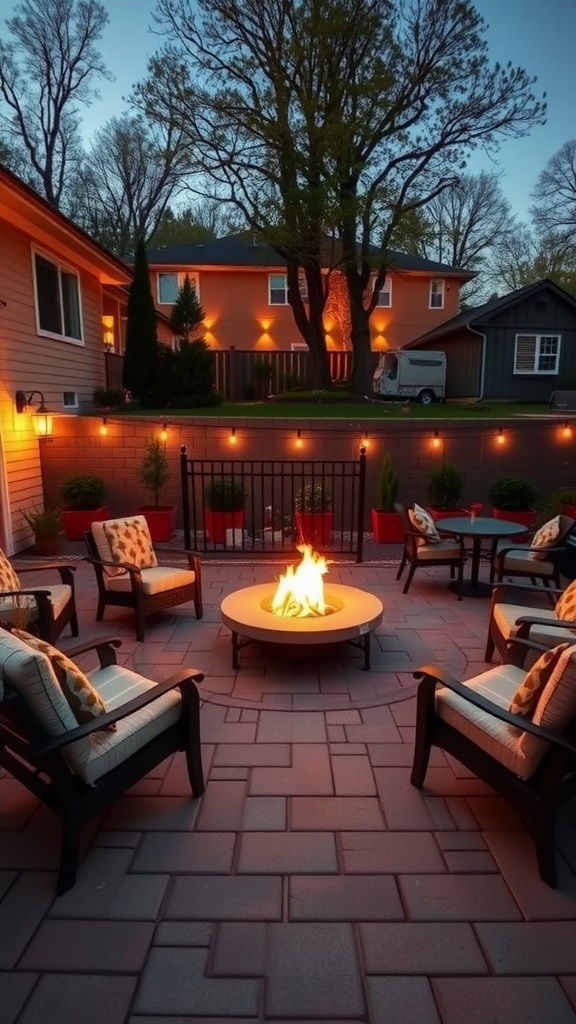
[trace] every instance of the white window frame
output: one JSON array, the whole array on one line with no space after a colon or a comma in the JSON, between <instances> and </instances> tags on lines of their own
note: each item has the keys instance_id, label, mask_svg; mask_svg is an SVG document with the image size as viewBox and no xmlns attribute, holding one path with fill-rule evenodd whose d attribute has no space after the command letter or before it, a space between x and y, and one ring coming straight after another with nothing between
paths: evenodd
<instances>
[{"instance_id":1,"label":"white window frame","mask_svg":"<svg viewBox=\"0 0 576 1024\"><path fill-rule=\"evenodd\" d=\"M429 300L429 309L443 309L445 300L445 280L441 278L434 278L430 281ZM437 297L440 301L434 301Z\"/></svg>"},{"instance_id":2,"label":"white window frame","mask_svg":"<svg viewBox=\"0 0 576 1024\"><path fill-rule=\"evenodd\" d=\"M299 272L299 291L301 299L304 304L309 304L308 288L306 276L303 272Z\"/></svg>"},{"instance_id":3,"label":"white window frame","mask_svg":"<svg viewBox=\"0 0 576 1024\"><path fill-rule=\"evenodd\" d=\"M199 274L196 272L184 271L186 272L176 271L157 271L157 301L158 305L173 306L174 300L163 300L161 292L161 278L166 277L172 277L176 279L176 284L175 295L182 286L187 275L188 276L195 291L198 301L200 301Z\"/></svg>"},{"instance_id":4,"label":"white window frame","mask_svg":"<svg viewBox=\"0 0 576 1024\"><path fill-rule=\"evenodd\" d=\"M70 391L66 392L63 392L63 409L77 409L79 405L78 400L78 394L74 391ZM72 401L67 401L67 396L71 396Z\"/></svg>"},{"instance_id":5,"label":"white window frame","mask_svg":"<svg viewBox=\"0 0 576 1024\"><path fill-rule=\"evenodd\" d=\"M391 276L387 274L382 286L379 291L376 304L376 308L392 308L392 281ZM387 301L383 301L387 298Z\"/></svg>"},{"instance_id":6,"label":"white window frame","mask_svg":"<svg viewBox=\"0 0 576 1024\"><path fill-rule=\"evenodd\" d=\"M288 290L287 273L268 273L268 303L270 306L283 305L288 305ZM283 300L273 300L273 292L282 292L285 294ZM274 288L272 283L275 278L277 279L282 278L284 282L283 288L277 285Z\"/></svg>"},{"instance_id":7,"label":"white window frame","mask_svg":"<svg viewBox=\"0 0 576 1024\"><path fill-rule=\"evenodd\" d=\"M80 273L74 268L62 263L52 255L40 249L32 248L32 269L34 285L34 302L37 334L78 346L84 346L83 314ZM40 301L38 285L37 262L39 258L54 267L57 273L58 290L57 302L61 331L54 331L42 326L41 317ZM79 337L74 336L66 333L65 315L64 311L65 307L63 288L63 274L76 282L76 295Z\"/></svg>"},{"instance_id":8,"label":"white window frame","mask_svg":"<svg viewBox=\"0 0 576 1024\"><path fill-rule=\"evenodd\" d=\"M554 334L518 333L515 337L514 364L514 375L520 375L557 376L559 371L559 362L561 346L561 334ZM554 367L547 369L540 368L540 360L554 358ZM545 352L546 344L550 341L556 342L556 352ZM527 369L524 362L532 356L532 367ZM533 346L533 353L527 352L526 341ZM523 364L519 367L519 354L523 359ZM523 347L524 351L519 353L519 346Z\"/></svg>"}]
</instances>

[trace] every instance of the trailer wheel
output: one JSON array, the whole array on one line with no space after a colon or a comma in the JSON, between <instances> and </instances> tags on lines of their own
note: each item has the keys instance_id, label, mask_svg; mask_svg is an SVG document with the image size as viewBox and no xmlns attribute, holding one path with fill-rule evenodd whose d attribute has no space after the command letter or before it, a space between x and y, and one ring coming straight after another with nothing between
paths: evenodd
<instances>
[{"instance_id":1,"label":"trailer wheel","mask_svg":"<svg viewBox=\"0 0 576 1024\"><path fill-rule=\"evenodd\" d=\"M425 389L419 393L418 398L419 403L423 405L431 405L435 400L435 395L431 390Z\"/></svg>"}]
</instances>

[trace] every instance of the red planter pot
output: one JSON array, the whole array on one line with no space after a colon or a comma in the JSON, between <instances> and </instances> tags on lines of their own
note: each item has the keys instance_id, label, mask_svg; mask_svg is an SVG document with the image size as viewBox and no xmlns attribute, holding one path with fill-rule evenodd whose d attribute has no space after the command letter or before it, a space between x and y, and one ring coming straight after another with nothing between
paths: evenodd
<instances>
[{"instance_id":1,"label":"red planter pot","mask_svg":"<svg viewBox=\"0 0 576 1024\"><path fill-rule=\"evenodd\" d=\"M325 512L295 512L295 517L298 534L300 539L305 543L314 546L322 546L330 544L333 527L333 512L327 511Z\"/></svg>"},{"instance_id":2,"label":"red planter pot","mask_svg":"<svg viewBox=\"0 0 576 1024\"><path fill-rule=\"evenodd\" d=\"M516 511L494 508L493 506L492 511L494 518L502 520L520 523L530 529L534 527L537 514L535 510ZM510 539L515 542L522 542L526 540L525 534L520 534Z\"/></svg>"},{"instance_id":3,"label":"red planter pot","mask_svg":"<svg viewBox=\"0 0 576 1024\"><path fill-rule=\"evenodd\" d=\"M83 540L84 531L90 530L92 522L100 522L110 518L110 508L106 505L95 509L87 510L64 509L61 514L66 538L70 541L74 541Z\"/></svg>"},{"instance_id":4,"label":"red planter pot","mask_svg":"<svg viewBox=\"0 0 576 1024\"><path fill-rule=\"evenodd\" d=\"M381 511L377 509L371 509L372 521L372 531L375 542L380 543L403 543L405 535L402 519L398 513L394 512Z\"/></svg>"},{"instance_id":5,"label":"red planter pot","mask_svg":"<svg viewBox=\"0 0 576 1024\"><path fill-rule=\"evenodd\" d=\"M561 503L561 508L562 514L567 515L567 516L576 520L576 505L565 503Z\"/></svg>"},{"instance_id":6,"label":"red planter pot","mask_svg":"<svg viewBox=\"0 0 576 1024\"><path fill-rule=\"evenodd\" d=\"M470 514L468 509L462 508L454 508L447 510L443 510L428 506L425 506L435 521L436 520L447 518L451 518L462 517Z\"/></svg>"},{"instance_id":7,"label":"red planter pot","mask_svg":"<svg viewBox=\"0 0 576 1024\"><path fill-rule=\"evenodd\" d=\"M137 513L144 516L147 522L151 538L153 542L164 542L170 540L174 534L176 527L177 506L144 506L137 509Z\"/></svg>"},{"instance_id":8,"label":"red planter pot","mask_svg":"<svg viewBox=\"0 0 576 1024\"><path fill-rule=\"evenodd\" d=\"M238 530L242 531L244 526L244 510L232 511L212 511L206 508L205 513L205 527L207 539L217 544L224 544L227 530Z\"/></svg>"}]
</instances>

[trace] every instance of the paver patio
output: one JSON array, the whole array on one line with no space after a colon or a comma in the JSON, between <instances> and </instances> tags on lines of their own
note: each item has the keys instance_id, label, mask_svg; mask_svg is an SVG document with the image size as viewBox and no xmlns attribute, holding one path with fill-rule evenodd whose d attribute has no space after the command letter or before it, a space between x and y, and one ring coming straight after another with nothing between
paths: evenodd
<instances>
[{"instance_id":1,"label":"paver patio","mask_svg":"<svg viewBox=\"0 0 576 1024\"><path fill-rule=\"evenodd\" d=\"M331 565L329 579L372 591L382 599L386 614L372 641L372 671L362 671L362 652L346 645L302 658L255 644L242 648L240 671L232 670L230 635L220 622L219 603L231 590L268 580L279 569L268 564L208 562L203 565L205 618L199 623L188 605L149 619L146 642L135 642L131 614L109 609L102 624L94 621L96 594L92 569L76 557L81 640L113 635L122 637L121 657L142 672L161 679L182 664L203 670L201 718L206 791L200 801L191 801L182 754L167 761L85 830L85 851L76 886L59 899L54 893L60 829L55 817L6 774L0 775L0 1024L173 1024L242 1021L396 1024L473 1024L576 1021L576 815L570 806L558 818L559 888L554 892L539 880L532 842L513 810L454 760L434 750L425 790L417 791L409 783L415 716L413 669L435 661L463 679L482 670L489 601L478 599L455 600L444 568L421 571L404 597L392 562ZM75 642L65 635L62 649Z\"/></svg>"}]
</instances>

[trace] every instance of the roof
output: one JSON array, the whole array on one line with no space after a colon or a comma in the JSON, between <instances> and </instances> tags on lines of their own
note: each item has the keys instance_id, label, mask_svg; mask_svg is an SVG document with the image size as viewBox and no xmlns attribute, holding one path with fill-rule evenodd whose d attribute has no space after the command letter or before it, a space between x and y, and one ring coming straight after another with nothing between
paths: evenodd
<instances>
[{"instance_id":1,"label":"roof","mask_svg":"<svg viewBox=\"0 0 576 1024\"><path fill-rule=\"evenodd\" d=\"M0 214L4 220L26 230L33 237L53 250L57 249L74 253L76 263L97 277L101 284L128 284L132 278L132 270L118 257L103 246L51 204L43 197L0 163Z\"/></svg>"},{"instance_id":2,"label":"roof","mask_svg":"<svg viewBox=\"0 0 576 1024\"><path fill-rule=\"evenodd\" d=\"M414 347L426 341L452 334L463 328L479 329L488 325L494 315L541 291L550 290L560 299L569 303L576 310L576 298L549 279L542 279L537 282L512 291L503 296L492 299L481 305L465 310L403 346L405 348Z\"/></svg>"},{"instance_id":3,"label":"roof","mask_svg":"<svg viewBox=\"0 0 576 1024\"><path fill-rule=\"evenodd\" d=\"M147 250L148 266L235 267L285 268L287 262L271 246L255 233L246 231L207 241L168 246ZM389 251L386 256L392 270L428 273L470 279L476 276L474 272L457 268L420 257L409 255L395 251ZM375 256L378 250L374 249Z\"/></svg>"}]
</instances>

